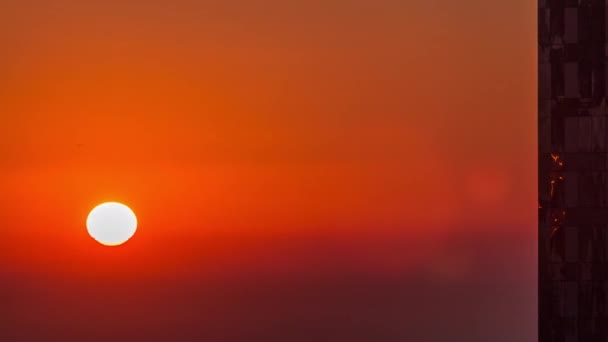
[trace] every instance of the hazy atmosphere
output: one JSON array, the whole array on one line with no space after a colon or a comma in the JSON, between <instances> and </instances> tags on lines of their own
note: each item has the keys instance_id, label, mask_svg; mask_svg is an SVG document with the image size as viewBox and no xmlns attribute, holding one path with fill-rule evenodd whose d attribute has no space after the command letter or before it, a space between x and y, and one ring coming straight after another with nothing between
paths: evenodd
<instances>
[{"instance_id":1,"label":"hazy atmosphere","mask_svg":"<svg viewBox=\"0 0 608 342\"><path fill-rule=\"evenodd\" d=\"M536 3L527 1L277 1L73 1L9 0L0 2L0 40L4 47L0 60L0 120L0 303L0 339L8 341L59 340L310 341L534 341L536 337ZM123 201L138 215L138 230L131 240L119 247L102 247L87 235L85 220L92 207L106 201Z\"/></svg>"}]
</instances>

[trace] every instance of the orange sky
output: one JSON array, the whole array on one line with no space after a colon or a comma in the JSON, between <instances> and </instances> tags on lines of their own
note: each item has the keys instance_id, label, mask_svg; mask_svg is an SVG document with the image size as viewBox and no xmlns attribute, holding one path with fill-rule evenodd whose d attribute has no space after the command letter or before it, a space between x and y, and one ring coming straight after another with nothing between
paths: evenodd
<instances>
[{"instance_id":1,"label":"orange sky","mask_svg":"<svg viewBox=\"0 0 608 342\"><path fill-rule=\"evenodd\" d=\"M505 19L510 10L522 24L530 23L533 15L521 16L523 6L479 4L474 10L453 5L410 5L388 2L349 4L327 3L206 6L187 1L177 6L132 2L123 5L79 2L38 3L34 6L8 2L1 6L9 53L3 56L4 122L0 129L4 196L3 226L9 235L44 235L46 239L71 239L84 233L83 218L97 202L121 199L136 209L141 223L139 236L199 235L213 229L283 230L339 228L344 229L395 229L421 233L453 230L464 222L520 226L533 220L535 122L534 117L534 63L530 28ZM504 19L484 17L483 7L506 11ZM60 236L46 230L44 221L63 225Z\"/></svg>"},{"instance_id":2,"label":"orange sky","mask_svg":"<svg viewBox=\"0 0 608 342\"><path fill-rule=\"evenodd\" d=\"M441 256L431 247L402 254L396 246L384 251L387 241L428 241L433 247L464 226L494 234L516 231L534 238L536 180L535 5L522 0L505 2L375 1L239 1L212 5L197 1L28 1L3 1L0 5L0 41L4 47L0 60L0 100L2 104L0 131L0 231L2 235L0 269L82 271L94 260L114 260L97 268L111 270L122 263L87 236L84 224L89 210L101 201L119 200L134 208L140 223L136 236L117 255L130 257L124 268L136 265L148 270L187 269L203 256L247 253L258 236L280 239L321 235L349 236L347 247L361 250L349 257L391 272L425 256ZM226 255L224 267L237 257Z\"/></svg>"}]
</instances>

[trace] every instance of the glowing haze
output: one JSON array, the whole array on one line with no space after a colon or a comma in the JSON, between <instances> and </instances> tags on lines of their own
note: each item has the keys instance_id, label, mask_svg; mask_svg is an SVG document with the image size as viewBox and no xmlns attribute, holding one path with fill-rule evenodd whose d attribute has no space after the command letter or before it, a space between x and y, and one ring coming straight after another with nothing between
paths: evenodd
<instances>
[{"instance_id":1,"label":"glowing haze","mask_svg":"<svg viewBox=\"0 0 608 342\"><path fill-rule=\"evenodd\" d=\"M34 340L46 340L50 334L83 340L102 334L92 319L81 321L84 312L106 321L105 334L140 334L174 340L172 333L209 340L268 340L267 331L284 340L432 340L414 334L444 318L451 323L437 333L475 342L466 332L475 330L482 340L502 341L490 331L514 331L505 341L522 340L534 335L534 263L534 258L535 184L535 7L530 1L439 1L246 1L207 3L203 1L8 1L0 3L1 66L0 185L0 292L12 295L4 319ZM120 249L91 244L84 224L91 208L108 198L128 204L147 228ZM124 307L107 307L98 295L118 282L123 290L115 294ZM475 296L492 296L503 287L517 292L512 298L473 300ZM437 306L409 305L431 288L426 304L442 300ZM488 316L481 303L492 303L498 309ZM472 289L464 294L444 289ZM130 318L142 325L126 325ZM53 306L64 310L51 315Z\"/></svg>"}]
</instances>

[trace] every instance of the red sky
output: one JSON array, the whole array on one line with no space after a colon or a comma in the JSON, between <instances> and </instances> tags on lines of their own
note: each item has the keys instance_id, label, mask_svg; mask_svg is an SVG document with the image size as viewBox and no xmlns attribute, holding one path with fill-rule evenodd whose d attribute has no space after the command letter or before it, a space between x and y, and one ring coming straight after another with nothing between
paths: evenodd
<instances>
[{"instance_id":1,"label":"red sky","mask_svg":"<svg viewBox=\"0 0 608 342\"><path fill-rule=\"evenodd\" d=\"M8 336L44 338L72 334L74 338L130 335L144 339L173 335L230 340L317 340L345 339L384 340L436 334L425 326L439 325L464 340L530 341L535 337L536 104L535 5L522 0L505 2L465 1L237 1L214 4L201 1L8 1L0 3L1 61L0 196L0 276L11 304L6 312ZM107 249L88 237L84 225L89 209L107 200L123 201L137 213L140 226L136 236L122 247ZM504 286L493 309L467 305L478 296L491 298ZM99 318L73 330L71 320L84 314ZM416 293L425 293L427 311L407 305L419 299ZM458 323L441 317L465 314L473 319ZM124 323L127 319L154 325L148 329ZM116 304L106 304L107 296L116 297ZM466 287L461 294L446 289Z\"/></svg>"}]
</instances>

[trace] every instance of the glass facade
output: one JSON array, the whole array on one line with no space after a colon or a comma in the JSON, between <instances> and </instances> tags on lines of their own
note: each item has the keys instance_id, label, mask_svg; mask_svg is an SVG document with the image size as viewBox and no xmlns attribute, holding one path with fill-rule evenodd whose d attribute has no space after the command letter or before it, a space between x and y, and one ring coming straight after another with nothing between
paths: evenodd
<instances>
[{"instance_id":1,"label":"glass facade","mask_svg":"<svg viewBox=\"0 0 608 342\"><path fill-rule=\"evenodd\" d=\"M608 57L606 12L608 0L539 0L538 20L539 108L538 117L539 157L539 333L541 342L558 341L608 341L608 151L608 108L606 98L608 94L606 61Z\"/></svg>"}]
</instances>

